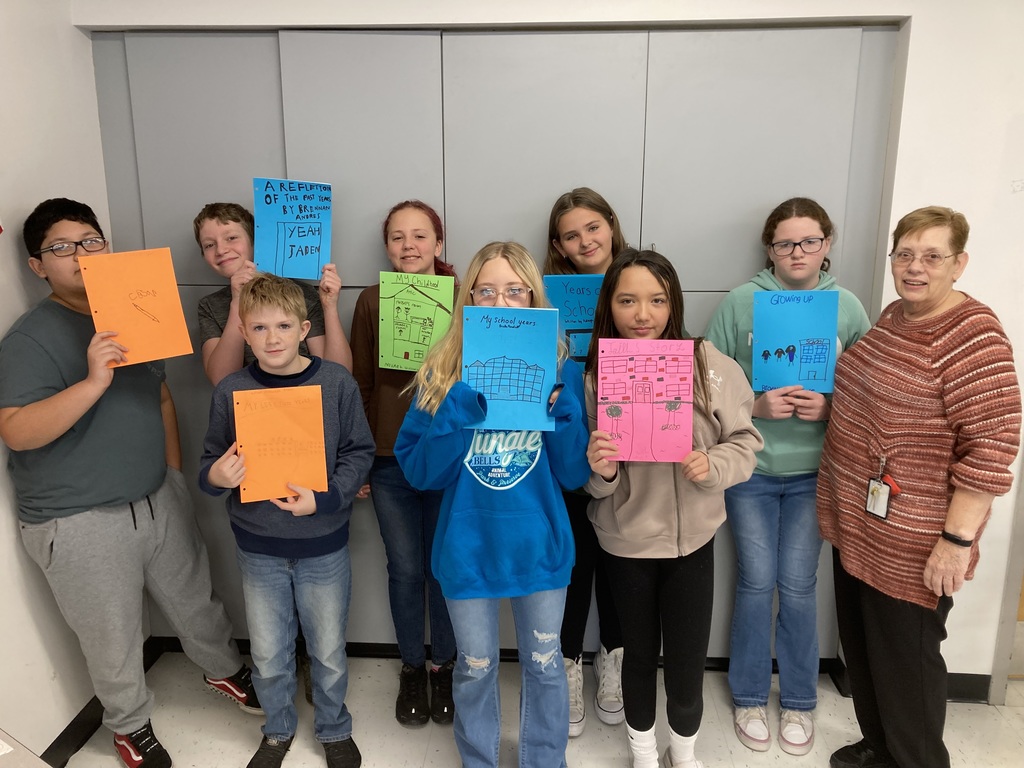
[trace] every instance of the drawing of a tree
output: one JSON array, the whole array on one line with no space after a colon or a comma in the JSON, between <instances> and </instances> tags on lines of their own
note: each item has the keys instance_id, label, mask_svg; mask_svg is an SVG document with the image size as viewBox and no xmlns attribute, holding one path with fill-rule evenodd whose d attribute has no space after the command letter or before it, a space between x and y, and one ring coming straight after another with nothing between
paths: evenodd
<instances>
[{"instance_id":1,"label":"drawing of a tree","mask_svg":"<svg viewBox=\"0 0 1024 768\"><path fill-rule=\"evenodd\" d=\"M682 404L681 401L669 401L665 403L665 409L668 413L668 424L674 425L674 413L679 410Z\"/></svg>"},{"instance_id":2,"label":"drawing of a tree","mask_svg":"<svg viewBox=\"0 0 1024 768\"><path fill-rule=\"evenodd\" d=\"M611 405L606 408L606 415L613 419L613 432L618 433L618 424L623 412L621 407L617 405Z\"/></svg>"}]
</instances>

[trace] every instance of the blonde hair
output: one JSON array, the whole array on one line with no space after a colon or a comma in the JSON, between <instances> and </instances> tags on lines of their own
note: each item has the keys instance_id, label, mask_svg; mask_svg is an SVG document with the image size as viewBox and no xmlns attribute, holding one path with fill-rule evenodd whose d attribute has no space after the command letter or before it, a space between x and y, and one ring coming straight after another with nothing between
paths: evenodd
<instances>
[{"instance_id":1,"label":"blonde hair","mask_svg":"<svg viewBox=\"0 0 1024 768\"><path fill-rule=\"evenodd\" d=\"M549 306L544 290L542 277L534 259L523 246L515 242L491 242L478 251L470 262L456 296L452 315L453 319L446 334L432 347L423 364L405 391L416 390L418 408L434 416L450 389L461 377L463 337L463 308L474 304L471 292L485 263L497 258L505 258L524 284L531 289L531 308L544 308ZM564 339L558 338L558 361L559 365L566 359L568 352Z\"/></svg>"},{"instance_id":2,"label":"blonde hair","mask_svg":"<svg viewBox=\"0 0 1024 768\"><path fill-rule=\"evenodd\" d=\"M287 314L296 317L301 325L307 318L307 311L304 295L298 285L291 280L267 273L259 273L242 287L239 295L238 310L240 319L244 322L257 308L268 306L280 309Z\"/></svg>"}]
</instances>

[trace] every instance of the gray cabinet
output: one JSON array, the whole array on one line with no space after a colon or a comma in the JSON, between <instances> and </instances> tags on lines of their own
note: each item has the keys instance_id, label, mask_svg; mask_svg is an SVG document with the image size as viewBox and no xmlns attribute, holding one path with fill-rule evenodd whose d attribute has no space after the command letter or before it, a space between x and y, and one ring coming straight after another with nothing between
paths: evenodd
<instances>
[{"instance_id":1,"label":"gray cabinet","mask_svg":"<svg viewBox=\"0 0 1024 768\"><path fill-rule=\"evenodd\" d=\"M616 208L630 244L655 247L675 262L685 292L687 329L700 334L722 295L761 268L760 229L769 209L791 195L813 196L827 208L840 233L832 251L833 273L867 305L884 249L880 218L895 63L896 29L849 26L828 28L487 32L398 31L130 32L92 35L114 242L119 249L170 246L193 334L196 300L220 283L202 262L192 236L191 220L204 203L222 199L251 205L253 176L279 176L332 183L334 190L333 257L344 282L341 313L347 324L358 292L386 266L379 228L388 207L405 198L421 198L443 213L447 229L446 256L462 272L477 249L490 240L518 239L543 261L549 208L558 195L576 186L593 186ZM351 539L356 584L348 639L358 642L392 643L383 549L370 502L355 505ZM195 473L211 394L196 355L169 363L169 379L176 394L187 472ZM195 493L211 552L215 581L240 628L244 613L222 501ZM727 525L719 535L715 617L710 656L726 656L735 568ZM836 652L827 552L819 586L821 650L827 658ZM503 615L503 644L515 643L506 611Z\"/></svg>"}]
</instances>

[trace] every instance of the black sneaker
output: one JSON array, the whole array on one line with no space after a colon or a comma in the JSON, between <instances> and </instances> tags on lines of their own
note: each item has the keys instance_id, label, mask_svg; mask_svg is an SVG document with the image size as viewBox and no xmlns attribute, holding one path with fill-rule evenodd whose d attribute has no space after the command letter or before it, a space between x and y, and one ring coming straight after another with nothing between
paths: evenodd
<instances>
[{"instance_id":1,"label":"black sneaker","mask_svg":"<svg viewBox=\"0 0 1024 768\"><path fill-rule=\"evenodd\" d=\"M262 715L263 711L252 683L252 673L250 668L244 664L236 673L229 677L220 679L212 679L204 676L204 681L209 688L223 695L233 701L245 712L256 715Z\"/></svg>"},{"instance_id":2,"label":"black sneaker","mask_svg":"<svg viewBox=\"0 0 1024 768\"><path fill-rule=\"evenodd\" d=\"M157 739L152 728L151 722L147 721L143 727L129 734L115 734L114 741L115 748L124 765L128 768L170 768L172 762L169 755Z\"/></svg>"},{"instance_id":3,"label":"black sneaker","mask_svg":"<svg viewBox=\"0 0 1024 768\"><path fill-rule=\"evenodd\" d=\"M293 737L283 740L264 736L258 749L248 763L246 768L280 768L283 760L292 743Z\"/></svg>"},{"instance_id":4,"label":"black sneaker","mask_svg":"<svg viewBox=\"0 0 1024 768\"><path fill-rule=\"evenodd\" d=\"M435 723L443 725L451 724L454 719L454 704L452 692L454 661L448 661L437 669L429 671L431 702L430 700L431 718Z\"/></svg>"},{"instance_id":5,"label":"black sneaker","mask_svg":"<svg viewBox=\"0 0 1024 768\"><path fill-rule=\"evenodd\" d=\"M396 718L401 725L408 726L421 726L427 723L430 718L430 709L427 690L427 671L425 666L416 668L403 664L400 676L400 689L396 702Z\"/></svg>"},{"instance_id":6,"label":"black sneaker","mask_svg":"<svg viewBox=\"0 0 1024 768\"><path fill-rule=\"evenodd\" d=\"M322 744L325 754L328 768L360 768L362 761L361 754L352 737L344 740Z\"/></svg>"},{"instance_id":7,"label":"black sneaker","mask_svg":"<svg viewBox=\"0 0 1024 768\"><path fill-rule=\"evenodd\" d=\"M887 752L877 751L864 738L859 742L844 746L831 755L829 763L831 768L898 768L897 764Z\"/></svg>"}]
</instances>

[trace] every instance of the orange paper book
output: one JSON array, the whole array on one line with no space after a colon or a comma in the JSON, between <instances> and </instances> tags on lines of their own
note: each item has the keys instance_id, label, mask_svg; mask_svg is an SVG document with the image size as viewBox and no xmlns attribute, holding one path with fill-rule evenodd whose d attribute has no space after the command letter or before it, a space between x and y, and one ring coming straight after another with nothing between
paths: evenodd
<instances>
[{"instance_id":1,"label":"orange paper book","mask_svg":"<svg viewBox=\"0 0 1024 768\"><path fill-rule=\"evenodd\" d=\"M246 475L240 488L241 502L251 502L295 495L286 485L291 483L318 491L328 491L327 482L321 388L318 384L308 386L237 391L233 393L235 427L238 450L244 456Z\"/></svg>"},{"instance_id":2,"label":"orange paper book","mask_svg":"<svg viewBox=\"0 0 1024 768\"><path fill-rule=\"evenodd\" d=\"M127 348L128 365L189 354L193 351L183 313L169 248L80 256L79 263L95 326L98 331L117 331L115 340Z\"/></svg>"}]
</instances>

